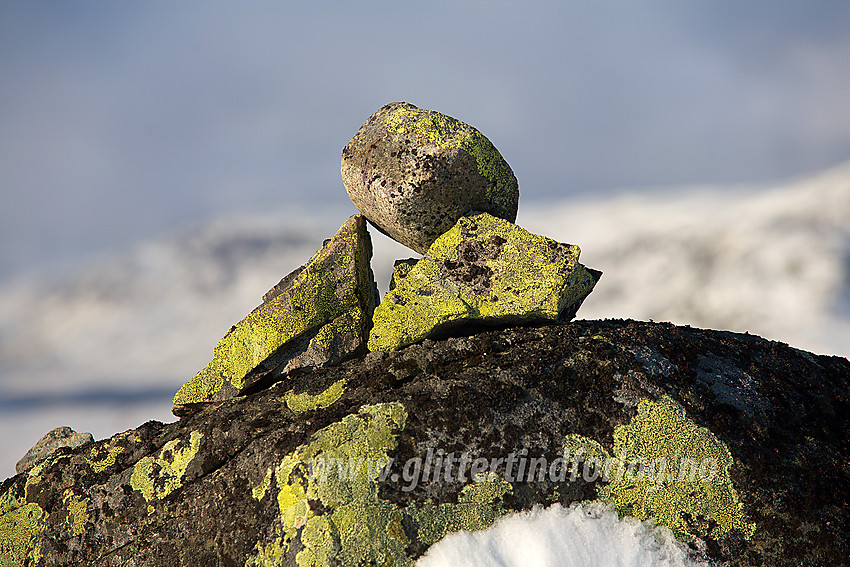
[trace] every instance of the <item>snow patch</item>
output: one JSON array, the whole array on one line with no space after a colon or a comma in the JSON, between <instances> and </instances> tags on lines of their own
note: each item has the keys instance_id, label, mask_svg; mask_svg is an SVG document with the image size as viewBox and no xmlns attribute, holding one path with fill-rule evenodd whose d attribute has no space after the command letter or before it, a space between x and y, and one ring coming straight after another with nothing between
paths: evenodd
<instances>
[{"instance_id":1,"label":"snow patch","mask_svg":"<svg viewBox=\"0 0 850 567\"><path fill-rule=\"evenodd\" d=\"M558 504L545 508L538 507L502 518L489 529L476 532L459 532L450 534L432 546L417 563L418 567L447 567L461 565L468 567L630 567L669 567L706 566L710 564L695 557L693 553L675 539L669 529L655 526L650 522L642 522L632 517L618 518L617 512L609 505L595 502L571 505L568 509Z\"/></svg>"}]
</instances>

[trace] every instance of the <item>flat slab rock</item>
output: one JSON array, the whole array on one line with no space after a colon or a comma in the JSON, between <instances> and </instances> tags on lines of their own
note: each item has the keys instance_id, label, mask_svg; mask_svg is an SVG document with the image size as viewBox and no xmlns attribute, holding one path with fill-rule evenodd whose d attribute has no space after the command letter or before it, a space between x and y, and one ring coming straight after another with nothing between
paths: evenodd
<instances>
[{"instance_id":1,"label":"flat slab rock","mask_svg":"<svg viewBox=\"0 0 850 567\"><path fill-rule=\"evenodd\" d=\"M600 277L600 272L586 268L578 262L580 253L579 246L560 243L546 237L533 234L514 224L486 213L474 212L460 218L454 226L434 242L421 260L396 262L390 290L375 311L368 344L370 350L394 350L464 323L483 323L501 325L571 319Z\"/></svg>"},{"instance_id":2,"label":"flat slab rock","mask_svg":"<svg viewBox=\"0 0 850 567\"><path fill-rule=\"evenodd\" d=\"M335 364L364 349L378 295L370 263L372 248L364 216L353 214L307 263L285 277L263 297L263 303L230 329L215 347L213 360L178 391L173 400L176 414L183 412L187 404L218 401L243 393L262 381L274 369L292 370L299 367Z\"/></svg>"},{"instance_id":3,"label":"flat slab rock","mask_svg":"<svg viewBox=\"0 0 850 567\"><path fill-rule=\"evenodd\" d=\"M421 109L409 103L395 102L386 105L374 113L360 128L342 152L341 173L344 184L353 203L373 224L390 237L420 253L424 253L435 239L453 226L459 217L472 210L485 211L510 221L516 218L519 194L518 183L510 167L490 141L474 127L435 111Z\"/></svg>"},{"instance_id":4,"label":"flat slab rock","mask_svg":"<svg viewBox=\"0 0 850 567\"><path fill-rule=\"evenodd\" d=\"M152 422L91 445L60 449L47 460L0 484L0 556L10 565L194 566L199 565L352 565L360 563L409 565L447 532L488 527L497 517L537 505L606 499L625 513L654 519L672 529L691 553L738 566L840 565L850 556L850 362L843 358L818 356L753 336L654 323L608 320L507 328L425 342L389 353L372 353L335 366L278 376L283 380L256 394L224 401L170 425ZM524 476L508 472L505 458L517 453L553 463L566 452L582 450L586 459L625 450L648 459L661 450L670 457L707 455L716 459L717 481L668 483L663 477L653 491L634 490L641 485L590 477ZM462 453L492 465L496 476L471 478L472 466L461 476L457 462ZM437 458L446 461L450 452L456 458L453 474L433 473ZM373 465L394 458L384 479ZM418 475L403 472L418 459ZM351 472L340 477L339 465Z\"/></svg>"}]
</instances>

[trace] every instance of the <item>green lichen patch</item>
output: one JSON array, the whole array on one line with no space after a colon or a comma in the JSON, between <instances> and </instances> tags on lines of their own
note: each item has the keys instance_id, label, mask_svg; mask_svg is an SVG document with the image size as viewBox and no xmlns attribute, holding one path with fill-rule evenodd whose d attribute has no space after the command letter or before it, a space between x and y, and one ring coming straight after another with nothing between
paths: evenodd
<instances>
[{"instance_id":1,"label":"green lichen patch","mask_svg":"<svg viewBox=\"0 0 850 567\"><path fill-rule=\"evenodd\" d=\"M134 467L130 482L133 489L141 492L146 501L160 500L181 487L186 470L199 449L203 434L198 431L192 431L188 443L183 442L179 439L172 440L165 444L157 456L147 456L141 459Z\"/></svg>"},{"instance_id":2,"label":"green lichen patch","mask_svg":"<svg viewBox=\"0 0 850 567\"><path fill-rule=\"evenodd\" d=\"M285 554L288 549L288 544L284 543L282 537L276 537L271 542L265 543L256 543L254 550L254 555L248 558L244 567L271 567L283 565Z\"/></svg>"},{"instance_id":3,"label":"green lichen patch","mask_svg":"<svg viewBox=\"0 0 850 567\"><path fill-rule=\"evenodd\" d=\"M317 432L312 443L300 447L282 459L274 473L278 486L277 501L280 512L282 542L286 547L297 534L303 547L295 557L299 565L328 565L332 556L341 563L363 560L383 564L391 557L403 557L405 541L387 535L387 527L393 519L394 506L377 498L377 471L364 466L357 467L356 462L387 462L387 451L395 447L394 431L403 427L407 414L400 403L363 406L359 414L346 416L343 420ZM333 466L338 462L347 466L349 462L356 463L351 475L342 475L330 470L323 470L313 475L310 467ZM311 500L333 509L330 514L316 515ZM258 550L268 557L269 547L259 545Z\"/></svg>"},{"instance_id":4,"label":"green lichen patch","mask_svg":"<svg viewBox=\"0 0 850 567\"><path fill-rule=\"evenodd\" d=\"M424 257L413 265L395 271L394 285L375 311L368 346L370 350L393 350L418 341L451 325L466 321L509 324L514 323L558 320L564 313L573 313L595 285L597 278L578 262L580 251L578 247L561 243L529 232L514 224L486 213L473 213L459 219L453 228L435 240Z\"/></svg>"},{"instance_id":5,"label":"green lichen patch","mask_svg":"<svg viewBox=\"0 0 850 567\"><path fill-rule=\"evenodd\" d=\"M325 408L333 404L341 397L345 390L346 380L344 378L335 382L322 392L318 394L314 395L307 393L302 393L296 394L292 391L287 392L283 397L283 401L292 412L299 413Z\"/></svg>"},{"instance_id":6,"label":"green lichen patch","mask_svg":"<svg viewBox=\"0 0 850 567\"><path fill-rule=\"evenodd\" d=\"M124 447L117 445L110 446L106 443L102 443L91 448L89 456L86 461L95 473L101 473L107 468L115 464L117 456L124 451Z\"/></svg>"},{"instance_id":7,"label":"green lichen patch","mask_svg":"<svg viewBox=\"0 0 850 567\"><path fill-rule=\"evenodd\" d=\"M351 342L360 339L366 322L363 311L359 307L348 311L321 327L311 343L311 347L315 349L320 349L325 352L332 352L334 348L338 348L341 341ZM330 358L331 354L326 354L326 358Z\"/></svg>"},{"instance_id":8,"label":"green lichen patch","mask_svg":"<svg viewBox=\"0 0 850 567\"><path fill-rule=\"evenodd\" d=\"M70 489L66 489L63 494L63 503L67 511L66 528L73 536L78 536L83 534L85 530L85 526L89 519L87 510L89 501L89 498L83 498L76 494Z\"/></svg>"},{"instance_id":9,"label":"green lichen patch","mask_svg":"<svg viewBox=\"0 0 850 567\"><path fill-rule=\"evenodd\" d=\"M265 496L271 486L271 482L273 477L274 469L270 467L267 470L262 482L258 485L252 488L252 497L257 500L262 500Z\"/></svg>"},{"instance_id":10,"label":"green lichen patch","mask_svg":"<svg viewBox=\"0 0 850 567\"><path fill-rule=\"evenodd\" d=\"M419 541L427 545L432 545L450 533L461 531L477 531L490 527L498 517L506 513L499 503L502 498L512 490L511 484L505 480L495 477L481 477L462 489L457 503L434 504L430 502L419 505L410 505L407 510L409 515L415 522L418 528L417 533Z\"/></svg>"},{"instance_id":11,"label":"green lichen patch","mask_svg":"<svg viewBox=\"0 0 850 567\"><path fill-rule=\"evenodd\" d=\"M393 270L389 284L389 291L392 291L397 285L401 281L406 277L419 260L412 258L411 259L397 260L394 263Z\"/></svg>"},{"instance_id":12,"label":"green lichen patch","mask_svg":"<svg viewBox=\"0 0 850 567\"><path fill-rule=\"evenodd\" d=\"M298 364L320 365L340 360L363 347L376 300L376 289L369 263L371 247L364 217L354 214L339 230L306 264L285 278L265 296L266 300L228 331L215 347L213 360L178 391L173 400L175 405L222 400L235 396L254 383L263 373L284 365L294 359L303 360ZM299 340L312 332L316 335L300 347Z\"/></svg>"},{"instance_id":13,"label":"green lichen patch","mask_svg":"<svg viewBox=\"0 0 850 567\"><path fill-rule=\"evenodd\" d=\"M403 104L387 115L384 119L387 130L402 134L415 132L444 150L459 149L472 155L475 159L479 173L493 184L487 193L488 200L496 203L500 208L513 209L515 218L516 205L519 193L517 181L511 169L489 139L475 128L459 120L435 111L421 109L409 104Z\"/></svg>"},{"instance_id":14,"label":"green lichen patch","mask_svg":"<svg viewBox=\"0 0 850 567\"><path fill-rule=\"evenodd\" d=\"M629 460L640 459L647 463L665 463L673 469L663 475L657 471L654 480L648 475L625 475L620 479L615 479L601 491L600 496L612 498L621 512L643 519L651 518L668 526L677 536L718 538L733 529L737 529L748 539L755 532L756 524L744 520L743 509L729 475L733 460L728 448L706 428L697 426L686 414L683 408L668 396L663 396L656 402L645 400L638 405L638 413L628 425L616 427L614 434L614 455L627 454Z\"/></svg>"},{"instance_id":15,"label":"green lichen patch","mask_svg":"<svg viewBox=\"0 0 850 567\"><path fill-rule=\"evenodd\" d=\"M611 459L609 454L601 444L594 440L577 434L571 434L566 436L563 445L566 461L579 460L586 462L592 462L598 465L603 465Z\"/></svg>"},{"instance_id":16,"label":"green lichen patch","mask_svg":"<svg viewBox=\"0 0 850 567\"><path fill-rule=\"evenodd\" d=\"M45 513L36 503L28 503L17 507L11 511L0 515L0 567L22 566L29 561L35 562L40 555L38 545L40 536L44 529ZM7 503L0 499L0 508Z\"/></svg>"},{"instance_id":17,"label":"green lichen patch","mask_svg":"<svg viewBox=\"0 0 850 567\"><path fill-rule=\"evenodd\" d=\"M499 479L482 479L464 488L456 503L436 504L429 502L402 507L378 497L381 471L396 443L396 435L405 425L408 413L399 402L362 406L357 414L351 414L317 432L310 443L300 446L281 460L273 475L278 488L276 498L280 516L280 529L270 542L257 542L254 555L245 565L283 565L286 554L296 550L295 562L300 566L375 564L401 566L414 564L405 550L411 541L404 525L414 526L419 541L433 543L452 530L487 528L502 511L497 501L511 488L509 484ZM271 483L264 480L259 490L254 489L253 497L263 499ZM297 537L300 545L291 550L291 544Z\"/></svg>"},{"instance_id":18,"label":"green lichen patch","mask_svg":"<svg viewBox=\"0 0 850 567\"><path fill-rule=\"evenodd\" d=\"M27 493L38 490L36 485L41 481L40 475L44 463L39 463L28 471L25 481L13 484L7 491L0 495L0 567L14 567L37 563L42 558L41 545L41 538L44 531L47 514L36 502L27 502Z\"/></svg>"},{"instance_id":19,"label":"green lichen patch","mask_svg":"<svg viewBox=\"0 0 850 567\"><path fill-rule=\"evenodd\" d=\"M757 525L744 519L743 506L731 481L729 470L734 463L729 449L706 428L697 426L686 414L685 409L665 394L657 401L644 400L639 403L637 414L628 425L615 427L613 451L611 455L596 441L577 435L569 435L565 441L566 460L575 457L587 461L594 460L603 466L608 483L599 490L600 499L613 501L621 514L633 516L642 520L651 519L670 528L678 538L690 542L694 537L716 539L736 529L748 540L753 534Z\"/></svg>"}]
</instances>

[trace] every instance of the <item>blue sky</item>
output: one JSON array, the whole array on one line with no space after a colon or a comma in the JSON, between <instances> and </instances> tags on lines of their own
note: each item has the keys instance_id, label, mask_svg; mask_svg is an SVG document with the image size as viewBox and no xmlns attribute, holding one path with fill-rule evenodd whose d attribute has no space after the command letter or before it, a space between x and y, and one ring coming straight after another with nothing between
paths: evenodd
<instances>
[{"instance_id":1,"label":"blue sky","mask_svg":"<svg viewBox=\"0 0 850 567\"><path fill-rule=\"evenodd\" d=\"M520 179L521 203L630 188L723 183L762 183L809 173L850 158L850 3L844 1L580 2L241 2L27 1L3 1L0 15L0 280L23 270L95 254L214 216L265 210L352 210L339 177L340 151L362 122L381 105L398 99L449 114L480 128L500 150Z\"/></svg>"}]
</instances>

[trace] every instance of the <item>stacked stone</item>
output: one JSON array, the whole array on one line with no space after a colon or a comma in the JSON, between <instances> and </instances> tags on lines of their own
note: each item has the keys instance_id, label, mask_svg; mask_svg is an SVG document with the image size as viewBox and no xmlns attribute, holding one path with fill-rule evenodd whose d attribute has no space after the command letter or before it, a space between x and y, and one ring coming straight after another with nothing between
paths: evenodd
<instances>
[{"instance_id":1,"label":"stacked stone","mask_svg":"<svg viewBox=\"0 0 850 567\"><path fill-rule=\"evenodd\" d=\"M320 367L336 364L364 351L378 294L370 263L372 248L364 216L353 214L306 264L286 276L263 296L263 302L227 332L215 347L213 360L182 387L173 398L175 415L192 412L191 404L220 401L261 388L277 376L300 367Z\"/></svg>"},{"instance_id":2,"label":"stacked stone","mask_svg":"<svg viewBox=\"0 0 850 567\"><path fill-rule=\"evenodd\" d=\"M419 109L411 104L396 102L386 105L368 118L343 151L341 171L348 194L361 213L385 234L424 255L422 259L397 262L390 290L376 310L368 343L369 350L391 350L408 345L461 324L472 322L511 324L571 319L601 274L579 264L579 246L559 243L543 236L533 235L515 224L520 190L513 172L491 142L475 128L438 112Z\"/></svg>"},{"instance_id":3,"label":"stacked stone","mask_svg":"<svg viewBox=\"0 0 850 567\"><path fill-rule=\"evenodd\" d=\"M182 387L174 397L174 414L192 413L194 404L219 401L254 391L297 368L334 365L368 350L395 350L465 323L511 324L571 319L601 274L578 263L580 248L529 233L515 224L519 195L517 179L494 145L475 128L443 114L396 101L381 108L364 123L342 152L341 174L348 194L361 213L351 217L308 263L285 277L262 298L264 302L229 330L215 348L213 360ZM425 256L397 262L390 290L380 304L370 263L371 243L366 226L367 219L382 232Z\"/></svg>"}]
</instances>

